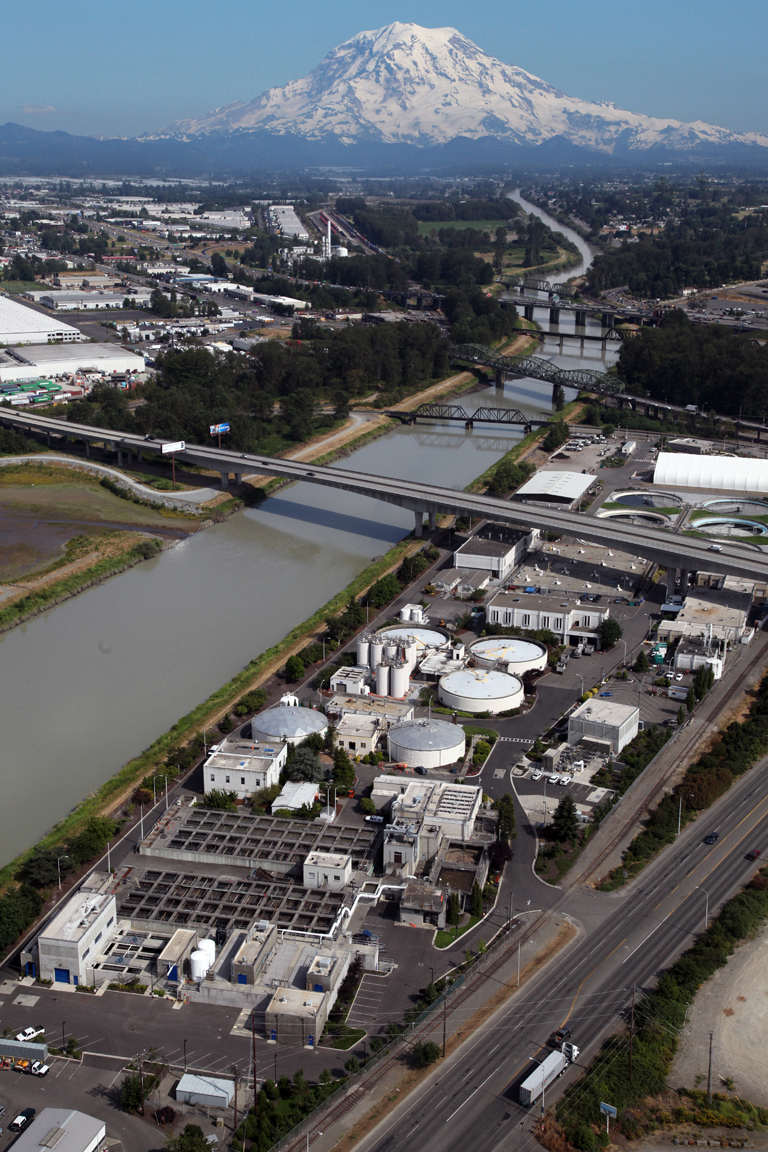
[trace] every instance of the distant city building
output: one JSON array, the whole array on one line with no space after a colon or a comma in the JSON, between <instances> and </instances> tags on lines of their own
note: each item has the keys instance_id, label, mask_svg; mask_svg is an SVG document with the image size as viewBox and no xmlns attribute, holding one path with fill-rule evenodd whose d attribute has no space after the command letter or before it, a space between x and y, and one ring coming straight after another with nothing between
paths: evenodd
<instances>
[{"instance_id":1,"label":"distant city building","mask_svg":"<svg viewBox=\"0 0 768 1152\"><path fill-rule=\"evenodd\" d=\"M12 345L17 344L45 344L49 342L78 342L84 340L84 336L78 329L46 315L37 310L0 295L0 344Z\"/></svg>"}]
</instances>

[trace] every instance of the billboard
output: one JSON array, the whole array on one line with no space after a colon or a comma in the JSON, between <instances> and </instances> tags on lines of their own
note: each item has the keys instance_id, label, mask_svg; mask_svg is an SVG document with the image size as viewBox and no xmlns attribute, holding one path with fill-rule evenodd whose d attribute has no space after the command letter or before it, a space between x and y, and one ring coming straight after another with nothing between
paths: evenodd
<instances>
[{"instance_id":1,"label":"billboard","mask_svg":"<svg viewBox=\"0 0 768 1152\"><path fill-rule=\"evenodd\" d=\"M164 454L179 452L185 450L185 441L179 441L177 442L171 442L163 444L160 451Z\"/></svg>"},{"instance_id":2,"label":"billboard","mask_svg":"<svg viewBox=\"0 0 768 1152\"><path fill-rule=\"evenodd\" d=\"M209 435L220 435L230 431L230 424L228 423L213 424L209 428Z\"/></svg>"}]
</instances>

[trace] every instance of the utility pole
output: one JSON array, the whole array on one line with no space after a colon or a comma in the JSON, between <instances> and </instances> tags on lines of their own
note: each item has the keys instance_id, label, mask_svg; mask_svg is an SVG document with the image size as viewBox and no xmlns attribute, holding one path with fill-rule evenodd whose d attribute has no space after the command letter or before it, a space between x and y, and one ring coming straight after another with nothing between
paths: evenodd
<instances>
[{"instance_id":1,"label":"utility pole","mask_svg":"<svg viewBox=\"0 0 768 1152\"><path fill-rule=\"evenodd\" d=\"M447 1018L447 987L443 993L444 1000L443 1023L443 1046L442 1054L444 1059L446 1052L446 1040Z\"/></svg>"},{"instance_id":2,"label":"utility pole","mask_svg":"<svg viewBox=\"0 0 768 1152\"><path fill-rule=\"evenodd\" d=\"M629 1083L632 1084L633 1058L633 1044L634 1022L636 986L633 983L632 1002L630 1028L629 1055Z\"/></svg>"},{"instance_id":3,"label":"utility pole","mask_svg":"<svg viewBox=\"0 0 768 1152\"><path fill-rule=\"evenodd\" d=\"M713 1052L713 1032L710 1031L709 1057L708 1074L707 1100L710 1107L712 1103L712 1074Z\"/></svg>"}]
</instances>

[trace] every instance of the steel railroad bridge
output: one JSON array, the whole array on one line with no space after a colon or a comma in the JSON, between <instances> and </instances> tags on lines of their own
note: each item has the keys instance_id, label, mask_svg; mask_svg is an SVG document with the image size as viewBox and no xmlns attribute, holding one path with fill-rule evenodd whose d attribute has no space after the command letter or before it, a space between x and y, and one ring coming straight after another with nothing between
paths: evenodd
<instances>
[{"instance_id":1,"label":"steel railroad bridge","mask_svg":"<svg viewBox=\"0 0 768 1152\"><path fill-rule=\"evenodd\" d=\"M520 426L528 433L535 427L549 426L552 422L551 418L537 419L528 417L521 411L517 409L482 407L470 414L461 405L432 402L419 405L415 410L407 411L392 410L386 413L387 416L398 420L404 424L417 424L419 420L433 420L462 422L466 428L471 428L477 423L485 423Z\"/></svg>"},{"instance_id":2,"label":"steel railroad bridge","mask_svg":"<svg viewBox=\"0 0 768 1152\"><path fill-rule=\"evenodd\" d=\"M291 481L303 481L352 493L406 508L414 512L416 536L422 535L424 515L429 517L430 529L434 529L437 514L455 514L510 524L525 529L535 528L625 552L666 567L670 584L680 568L684 573L699 570L768 582L768 555L724 542L721 551L712 552L706 540L680 536L647 526L639 527L550 507L511 501L435 485L350 470L187 443L177 454L184 459L220 473L224 488L233 472L238 483L245 476L275 476ZM80 441L110 445L122 464L123 453L161 452L164 443L174 443L53 418L32 412L4 407L0 409L0 423L27 432L43 433L50 444L52 436Z\"/></svg>"}]
</instances>

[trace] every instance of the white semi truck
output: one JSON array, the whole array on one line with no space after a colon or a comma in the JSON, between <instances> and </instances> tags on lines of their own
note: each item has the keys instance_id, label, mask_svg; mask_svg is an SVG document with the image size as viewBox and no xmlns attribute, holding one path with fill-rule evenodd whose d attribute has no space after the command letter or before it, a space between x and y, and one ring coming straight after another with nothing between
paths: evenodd
<instances>
[{"instance_id":1,"label":"white semi truck","mask_svg":"<svg viewBox=\"0 0 768 1152\"><path fill-rule=\"evenodd\" d=\"M579 1049L570 1042L564 1042L559 1051L553 1052L541 1062L519 1087L519 1103L527 1107L534 1103L542 1094L566 1069L571 1062L575 1061L579 1054Z\"/></svg>"}]
</instances>

